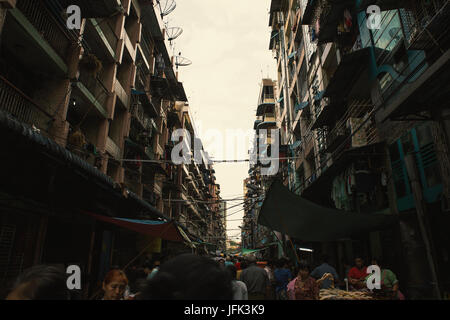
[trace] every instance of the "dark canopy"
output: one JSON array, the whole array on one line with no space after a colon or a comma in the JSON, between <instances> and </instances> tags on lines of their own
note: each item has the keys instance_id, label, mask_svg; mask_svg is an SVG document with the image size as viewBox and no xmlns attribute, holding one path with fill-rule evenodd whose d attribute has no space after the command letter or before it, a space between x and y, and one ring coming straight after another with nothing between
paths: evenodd
<instances>
[{"instance_id":1,"label":"dark canopy","mask_svg":"<svg viewBox=\"0 0 450 320\"><path fill-rule=\"evenodd\" d=\"M297 195L292 192L279 181L275 181L271 186L267 194L258 217L258 223L271 229L283 233L300 240L309 241L333 241L349 237L353 235L379 230L390 226L395 223L396 217L392 214L383 212L371 213L357 213L338 210L320 206Z\"/></svg>"}]
</instances>

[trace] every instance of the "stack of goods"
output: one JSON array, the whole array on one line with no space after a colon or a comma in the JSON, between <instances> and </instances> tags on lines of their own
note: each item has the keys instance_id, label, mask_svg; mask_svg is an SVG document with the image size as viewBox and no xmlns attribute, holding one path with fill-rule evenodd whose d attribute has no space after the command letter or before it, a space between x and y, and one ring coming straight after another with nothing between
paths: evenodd
<instances>
[{"instance_id":1,"label":"stack of goods","mask_svg":"<svg viewBox=\"0 0 450 320\"><path fill-rule=\"evenodd\" d=\"M320 300L373 300L373 298L370 293L371 292L357 291L348 291L336 289L324 289L320 290Z\"/></svg>"}]
</instances>

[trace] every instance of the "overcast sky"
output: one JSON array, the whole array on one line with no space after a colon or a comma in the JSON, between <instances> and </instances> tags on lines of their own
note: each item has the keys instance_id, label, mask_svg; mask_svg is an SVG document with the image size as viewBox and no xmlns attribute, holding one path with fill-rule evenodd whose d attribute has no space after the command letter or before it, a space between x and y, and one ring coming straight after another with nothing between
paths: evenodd
<instances>
[{"instance_id":1,"label":"overcast sky","mask_svg":"<svg viewBox=\"0 0 450 320\"><path fill-rule=\"evenodd\" d=\"M183 82L197 128L204 143L205 150L210 152L217 159L248 159L248 145L238 148L237 143L226 139L223 143L237 146L233 149L222 146L222 142L214 142L204 137L209 130L217 130L225 137L227 130L248 130L253 128L261 79L268 76L274 79L276 66L269 49L270 31L268 27L270 0L177 0L177 9L165 18L170 27L182 27L184 32L174 43L176 55L180 52L194 63L188 67L180 67L179 81ZM248 162L238 164L215 164L217 183L221 184L221 196L225 199L243 197L243 181L248 175ZM227 221L227 234L231 237L241 234L238 228L243 221ZM243 219L243 210L229 217L228 220ZM229 210L228 215L242 209L242 204ZM228 207L238 204L243 201L228 202Z\"/></svg>"}]
</instances>

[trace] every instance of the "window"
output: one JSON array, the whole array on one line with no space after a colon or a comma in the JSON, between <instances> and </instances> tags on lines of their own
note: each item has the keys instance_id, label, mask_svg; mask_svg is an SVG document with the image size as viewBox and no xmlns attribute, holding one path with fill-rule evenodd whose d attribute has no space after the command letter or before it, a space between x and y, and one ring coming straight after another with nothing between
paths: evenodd
<instances>
[{"instance_id":1,"label":"window","mask_svg":"<svg viewBox=\"0 0 450 320\"><path fill-rule=\"evenodd\" d=\"M382 50L391 51L395 48L398 42L404 38L404 36L401 24L399 15L397 10L392 10L388 11L385 11L380 14L382 15L381 22L381 28L377 29L371 30L375 47ZM367 39L364 40L367 42Z\"/></svg>"},{"instance_id":2,"label":"window","mask_svg":"<svg viewBox=\"0 0 450 320\"><path fill-rule=\"evenodd\" d=\"M400 211L402 211L414 208L414 201L405 163L405 156L409 153L414 153L416 156L416 163L422 186L423 195L426 202L430 203L437 202L442 192L442 181L437 159L430 125L426 123L413 129L390 146L390 154L392 170L392 178L394 182L397 199L397 204Z\"/></svg>"}]
</instances>

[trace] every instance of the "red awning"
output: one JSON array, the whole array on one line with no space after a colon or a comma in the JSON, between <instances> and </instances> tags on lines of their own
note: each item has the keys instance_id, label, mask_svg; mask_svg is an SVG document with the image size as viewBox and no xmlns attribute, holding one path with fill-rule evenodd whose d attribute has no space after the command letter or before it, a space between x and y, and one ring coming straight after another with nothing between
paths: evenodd
<instances>
[{"instance_id":1,"label":"red awning","mask_svg":"<svg viewBox=\"0 0 450 320\"><path fill-rule=\"evenodd\" d=\"M174 222L169 222L146 220L136 220L121 218L110 217L96 214L88 212L84 212L97 220L113 224L142 234L149 235L153 237L158 237L167 240L179 242L184 242L185 240L181 234L178 228Z\"/></svg>"}]
</instances>

